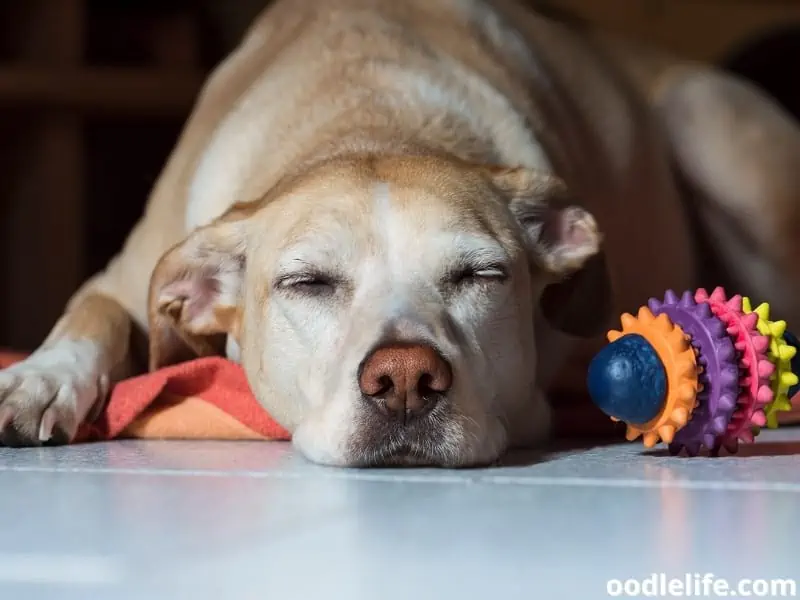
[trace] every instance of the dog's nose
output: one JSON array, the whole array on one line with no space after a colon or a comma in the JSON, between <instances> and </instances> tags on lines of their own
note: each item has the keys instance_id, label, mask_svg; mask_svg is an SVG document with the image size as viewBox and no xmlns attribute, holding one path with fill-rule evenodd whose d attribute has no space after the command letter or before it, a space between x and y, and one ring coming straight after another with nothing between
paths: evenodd
<instances>
[{"instance_id":1,"label":"dog's nose","mask_svg":"<svg viewBox=\"0 0 800 600\"><path fill-rule=\"evenodd\" d=\"M377 406L387 414L404 422L427 413L450 388L452 384L452 370L450 364L431 346L419 344L412 345L389 345L378 348L364 361L359 377L359 387L364 396L376 402Z\"/></svg>"}]
</instances>

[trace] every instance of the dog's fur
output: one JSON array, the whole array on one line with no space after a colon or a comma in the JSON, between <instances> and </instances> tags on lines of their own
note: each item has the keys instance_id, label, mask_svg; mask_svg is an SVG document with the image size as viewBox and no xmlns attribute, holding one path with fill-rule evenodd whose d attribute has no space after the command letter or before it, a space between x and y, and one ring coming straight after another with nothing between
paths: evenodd
<instances>
[{"instance_id":1,"label":"dog's fur","mask_svg":"<svg viewBox=\"0 0 800 600\"><path fill-rule=\"evenodd\" d=\"M223 350L242 363L258 400L290 431L298 448L312 460L334 465L414 464L467 465L491 462L511 445L538 444L547 434L549 413L542 393L567 355L570 339L600 335L610 317L666 290L718 283L771 302L787 318L799 318L794 260L800 201L800 128L768 97L730 75L545 19L512 0L277 0L261 15L237 50L214 72L153 192L146 213L115 260L76 294L48 339L30 358L0 375L0 439L8 446L66 442L103 404L109 384L135 371L135 333L148 330L150 368ZM429 345L452 369L452 386L425 416L410 423L391 421L359 387L359 370L374 350L389 344Z\"/></svg>"}]
</instances>

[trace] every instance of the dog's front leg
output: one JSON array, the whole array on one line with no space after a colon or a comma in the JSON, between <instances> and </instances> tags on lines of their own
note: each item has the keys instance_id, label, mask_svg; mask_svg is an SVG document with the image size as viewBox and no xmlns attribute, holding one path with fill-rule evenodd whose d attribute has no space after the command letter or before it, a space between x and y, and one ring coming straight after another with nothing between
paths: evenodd
<instances>
[{"instance_id":1,"label":"dog's front leg","mask_svg":"<svg viewBox=\"0 0 800 600\"><path fill-rule=\"evenodd\" d=\"M97 292L90 281L74 298L42 346L25 360L0 372L0 444L8 446L32 446L67 443L73 440L80 424L97 413L103 407L111 381L129 375L129 350L132 321L127 311L116 300Z\"/></svg>"}]
</instances>

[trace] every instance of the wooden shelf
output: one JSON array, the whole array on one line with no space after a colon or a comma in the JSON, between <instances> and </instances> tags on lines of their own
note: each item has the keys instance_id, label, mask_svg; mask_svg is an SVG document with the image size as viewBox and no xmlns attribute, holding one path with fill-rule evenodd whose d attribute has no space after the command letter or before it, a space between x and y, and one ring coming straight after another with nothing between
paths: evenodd
<instances>
[{"instance_id":1,"label":"wooden shelf","mask_svg":"<svg viewBox=\"0 0 800 600\"><path fill-rule=\"evenodd\" d=\"M120 115L173 116L186 114L193 104L204 80L204 75L201 71L155 68L104 68L82 67L74 69L50 69L25 66L0 66L0 107L48 108Z\"/></svg>"},{"instance_id":2,"label":"wooden shelf","mask_svg":"<svg viewBox=\"0 0 800 600\"><path fill-rule=\"evenodd\" d=\"M145 19L138 11L123 7L113 18L98 8L105 0L0 0L0 128L10 152L0 153L0 254L7 258L0 266L3 293L0 297L0 344L30 351L40 343L62 312L66 301L87 276L87 267L97 247L87 239L94 221L87 204L99 179L91 157L98 129L120 127L123 122L142 132L145 139L151 131L180 130L196 99L205 77L200 51L199 9L189 3L178 9L153 4ZM119 185L127 188L125 178L154 178L158 171L149 166L146 174L134 165L128 170L120 168ZM113 122L86 127L95 117L107 117Z\"/></svg>"}]
</instances>

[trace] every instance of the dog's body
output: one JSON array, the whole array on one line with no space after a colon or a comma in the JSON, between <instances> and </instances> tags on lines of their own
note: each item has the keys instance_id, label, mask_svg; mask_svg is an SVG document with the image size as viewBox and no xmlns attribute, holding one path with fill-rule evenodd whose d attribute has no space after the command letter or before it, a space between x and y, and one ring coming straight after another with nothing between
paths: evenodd
<instances>
[{"instance_id":1,"label":"dog's body","mask_svg":"<svg viewBox=\"0 0 800 600\"><path fill-rule=\"evenodd\" d=\"M45 344L28 360L0 375L0 439L10 445L69 441L80 424L102 406L109 383L134 371L134 331L150 331L150 367L216 351L226 338L229 356L241 361L258 398L294 435L295 442L310 458L330 464L427 463L461 465L492 461L510 445L540 442L547 430L548 412L540 393L568 353L570 335L598 335L609 317L666 290L718 282L772 302L787 319L800 315L793 297L799 282L791 268L799 246L792 235L800 217L800 129L765 97L729 76L543 19L510 0L330 0L326 2L278 0L260 16L241 45L212 75L152 195L145 215L114 262L78 292ZM571 199L582 208L556 204Z\"/></svg>"}]
</instances>

